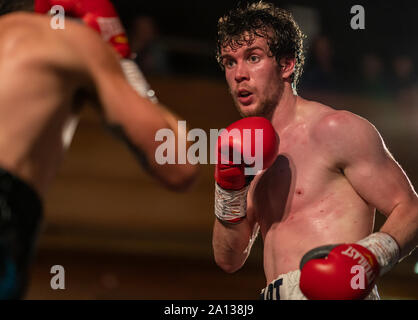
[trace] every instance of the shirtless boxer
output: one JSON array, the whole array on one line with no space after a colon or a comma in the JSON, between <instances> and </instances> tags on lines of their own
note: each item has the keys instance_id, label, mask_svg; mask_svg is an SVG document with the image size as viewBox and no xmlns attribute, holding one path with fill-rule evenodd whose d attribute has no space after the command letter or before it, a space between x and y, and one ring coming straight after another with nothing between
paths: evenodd
<instances>
[{"instance_id":1,"label":"shirtless boxer","mask_svg":"<svg viewBox=\"0 0 418 320\"><path fill-rule=\"evenodd\" d=\"M337 111L328 106L304 99L297 95L295 88L303 66L302 33L290 13L266 3L261 2L232 10L218 21L218 60L222 67L231 93L237 107L246 122L239 121L226 128L239 130L265 127L264 138L279 144L270 143L272 150L264 150L266 168L254 177L244 177L244 165L217 164L215 172L215 220L213 234L214 261L225 271L231 273L240 269L246 261L255 238L260 230L264 246L264 268L267 286L261 293L261 299L379 299L374 279L387 272L417 246L418 197L404 172L390 154L375 127L366 120L347 111ZM378 233L373 233L376 208L388 218ZM232 146L245 159L249 155L240 149L238 140L238 147ZM271 122L261 125L255 116L263 117ZM277 135L271 134L269 126L273 127ZM220 150L217 158L225 156ZM271 152L276 154L271 161Z\"/></svg>"},{"instance_id":2,"label":"shirtless boxer","mask_svg":"<svg viewBox=\"0 0 418 320\"><path fill-rule=\"evenodd\" d=\"M42 217L42 201L70 144L77 120L80 106L86 102L97 108L108 126L127 144L147 171L167 186L177 190L186 188L196 175L196 167L189 164L160 166L155 159L155 151L159 144L155 139L155 133L161 128L169 128L177 132L177 117L159 104L141 96L136 92L147 91L139 70L125 60L129 74L122 71L120 58L127 56L129 47L126 41L112 43L113 37L108 43L103 40L98 32L79 23L66 18L64 30L53 30L50 26L51 16L25 12L10 13L10 10L32 11L34 3L30 0L11 1L0 0L0 62L0 299L14 299L23 297L27 280L27 272Z\"/></svg>"}]
</instances>

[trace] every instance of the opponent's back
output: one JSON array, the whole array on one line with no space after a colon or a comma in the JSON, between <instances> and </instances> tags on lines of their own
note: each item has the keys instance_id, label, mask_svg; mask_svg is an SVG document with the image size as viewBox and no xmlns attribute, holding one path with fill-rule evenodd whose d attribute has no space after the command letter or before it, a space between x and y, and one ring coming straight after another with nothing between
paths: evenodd
<instances>
[{"instance_id":1,"label":"opponent's back","mask_svg":"<svg viewBox=\"0 0 418 320\"><path fill-rule=\"evenodd\" d=\"M97 37L92 31L76 23L66 22L69 26L63 30L55 30L50 27L50 17L27 13L14 13L0 17L0 166L11 171L35 185L39 190L43 190L53 174L68 143L65 139L66 128L71 124L74 114L77 93L92 88L91 70L81 47L84 42L76 35L87 34ZM103 47L108 48L103 42Z\"/></svg>"}]
</instances>

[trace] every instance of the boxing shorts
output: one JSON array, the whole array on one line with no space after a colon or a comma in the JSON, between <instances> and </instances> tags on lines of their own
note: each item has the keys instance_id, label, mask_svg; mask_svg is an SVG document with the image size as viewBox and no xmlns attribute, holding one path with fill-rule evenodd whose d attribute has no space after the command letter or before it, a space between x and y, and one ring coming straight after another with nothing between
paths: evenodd
<instances>
[{"instance_id":1,"label":"boxing shorts","mask_svg":"<svg viewBox=\"0 0 418 320\"><path fill-rule=\"evenodd\" d=\"M261 290L260 297L261 300L308 300L301 291L299 287L300 274L300 270L296 270L285 274L280 275L277 279L272 281L267 287ZM365 300L380 300L376 285L374 287L370 294L366 298Z\"/></svg>"},{"instance_id":2,"label":"boxing shorts","mask_svg":"<svg viewBox=\"0 0 418 320\"><path fill-rule=\"evenodd\" d=\"M20 179L6 171L0 168L0 299L22 299L25 292L28 280L29 268L33 256L37 238L42 218L42 203L40 198L36 191Z\"/></svg>"}]
</instances>

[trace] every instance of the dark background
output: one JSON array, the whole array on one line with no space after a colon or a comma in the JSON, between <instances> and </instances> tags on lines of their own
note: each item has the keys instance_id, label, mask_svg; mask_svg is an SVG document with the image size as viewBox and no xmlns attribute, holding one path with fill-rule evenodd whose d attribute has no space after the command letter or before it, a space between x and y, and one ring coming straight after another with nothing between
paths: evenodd
<instances>
[{"instance_id":1,"label":"dark background","mask_svg":"<svg viewBox=\"0 0 418 320\"><path fill-rule=\"evenodd\" d=\"M47 198L45 220L27 299L256 299L265 282L262 266L262 242L258 239L245 266L234 275L225 274L213 262L211 239L213 219L213 165L201 165L201 175L190 192L181 194L166 190L143 171L125 147L111 137L103 128L97 114L87 107L83 114L71 148L57 179ZM381 133L389 149L408 175L414 187L418 185L418 91L417 81L418 43L417 39L418 21L417 3L413 1L275 1L275 3L292 10L297 5L317 17L317 23L309 25L303 31L312 35L306 41L307 62L298 89L301 96L328 104L338 109L346 109L365 117L375 125ZM160 100L186 120L190 128L222 128L239 118L227 90L223 75L214 58L217 19L235 5L236 1L114 1L130 36L133 47L141 48L139 38L145 31L135 28L138 17L147 15L156 28L145 50L138 52L138 61ZM377 282L383 299L418 299L417 253L415 252ZM50 267L61 264L66 270L66 289L53 291L50 286ZM365 30L352 30L350 8L358 3L365 8ZM323 63L330 67L324 71L313 53L313 44L319 35L324 35L325 51L331 57ZM384 223L384 217L377 212L375 231ZM294 16L302 26L308 21Z\"/></svg>"},{"instance_id":2,"label":"dark background","mask_svg":"<svg viewBox=\"0 0 418 320\"><path fill-rule=\"evenodd\" d=\"M319 19L321 26L321 33L328 35L334 44L337 52L338 67L344 72L348 71L350 78L355 77L354 67L358 64L362 53L369 51L376 51L386 59L391 59L395 54L408 52L417 58L418 43L414 38L418 30L417 12L418 4L413 1L340 1L270 1L276 5L286 8L294 6L302 6L316 9L319 14ZM162 34L167 37L174 37L192 39L201 42L207 42L211 49L215 49L216 25L218 18L234 7L239 1L172 1L164 3L153 1L146 2L121 0L123 1L113 1L120 13L124 23L128 29L131 27L132 21L138 14L151 16L155 18ZM361 5L365 8L366 26L365 30L353 30L350 26L351 15L350 10L353 5ZM203 68L206 75L212 75L223 76L215 67L215 61L207 61ZM198 74L202 69L195 69Z\"/></svg>"}]
</instances>

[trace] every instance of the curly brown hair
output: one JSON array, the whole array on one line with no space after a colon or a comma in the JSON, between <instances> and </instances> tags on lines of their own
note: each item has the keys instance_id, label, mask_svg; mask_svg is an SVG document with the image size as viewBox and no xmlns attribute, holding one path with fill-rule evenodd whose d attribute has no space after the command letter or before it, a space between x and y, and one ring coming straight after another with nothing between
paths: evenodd
<instances>
[{"instance_id":1,"label":"curly brown hair","mask_svg":"<svg viewBox=\"0 0 418 320\"><path fill-rule=\"evenodd\" d=\"M302 73L305 59L303 48L303 40L305 36L294 19L291 13L283 9L274 6L273 4L260 1L244 5L240 5L219 19L218 24L216 59L223 70L224 69L221 56L221 49L230 47L233 51L244 45L250 45L255 41L255 37L261 37L266 39L271 53L279 64L280 58L287 57L295 58L296 62L294 71L292 78L293 87L296 88L297 83ZM244 38L244 34L248 35Z\"/></svg>"}]
</instances>

